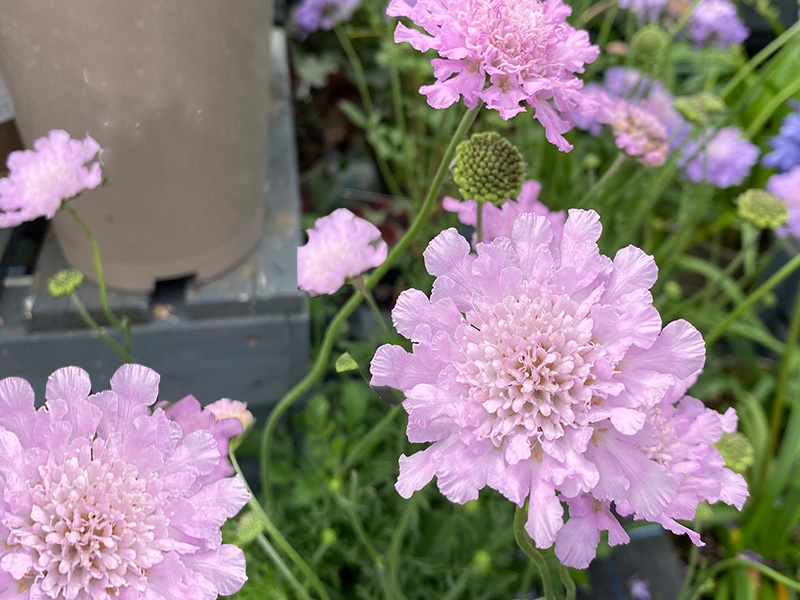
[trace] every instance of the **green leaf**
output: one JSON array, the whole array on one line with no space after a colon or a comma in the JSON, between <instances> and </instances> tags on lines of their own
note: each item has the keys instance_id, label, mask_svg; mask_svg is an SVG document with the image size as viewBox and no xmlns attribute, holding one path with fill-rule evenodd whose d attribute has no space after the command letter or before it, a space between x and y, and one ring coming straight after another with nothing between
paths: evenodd
<instances>
[{"instance_id":1,"label":"green leaf","mask_svg":"<svg viewBox=\"0 0 800 600\"><path fill-rule=\"evenodd\" d=\"M345 352L337 358L335 364L335 368L337 372L344 372L359 369L358 365L349 353Z\"/></svg>"},{"instance_id":2,"label":"green leaf","mask_svg":"<svg viewBox=\"0 0 800 600\"><path fill-rule=\"evenodd\" d=\"M362 109L359 106L352 102L347 100L340 100L337 104L337 106L348 118L355 125L363 129L367 129L368 125L368 120L366 115Z\"/></svg>"}]
</instances>

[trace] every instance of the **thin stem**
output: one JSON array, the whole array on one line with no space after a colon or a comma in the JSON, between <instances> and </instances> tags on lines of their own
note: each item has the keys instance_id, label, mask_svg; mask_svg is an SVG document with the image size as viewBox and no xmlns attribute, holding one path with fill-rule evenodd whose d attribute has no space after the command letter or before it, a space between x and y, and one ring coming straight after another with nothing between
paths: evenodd
<instances>
[{"instance_id":1,"label":"thin stem","mask_svg":"<svg viewBox=\"0 0 800 600\"><path fill-rule=\"evenodd\" d=\"M243 474L236 458L233 452L229 452L228 456L233 468L244 484L250 496L248 505L253 512L261 521L264 529L282 551L287 555L303 574L322 600L331 600L324 587L314 572L291 545L283 536L264 510L256 498Z\"/></svg>"},{"instance_id":2,"label":"thin stem","mask_svg":"<svg viewBox=\"0 0 800 600\"><path fill-rule=\"evenodd\" d=\"M64 210L74 219L83 231L90 244L93 256L96 276L102 308L105 316L111 325L122 330L122 324L112 311L109 304L102 263L98 244L95 237L88 226L71 205L65 202L63 205Z\"/></svg>"},{"instance_id":3,"label":"thin stem","mask_svg":"<svg viewBox=\"0 0 800 600\"><path fill-rule=\"evenodd\" d=\"M697 600L702 593L704 584L711 579L718 573L728 568L740 566L756 570L774 581L781 583L793 590L800 591L800 582L789 577L761 563L741 557L733 557L719 562L708 569L695 587L690 597L690 600Z\"/></svg>"},{"instance_id":4,"label":"thin stem","mask_svg":"<svg viewBox=\"0 0 800 600\"><path fill-rule=\"evenodd\" d=\"M101 339L123 359L126 363L130 361L130 355L123 347L110 337L103 327L101 327L89 313L74 291L69 295L73 305L88 326L99 335Z\"/></svg>"},{"instance_id":5,"label":"thin stem","mask_svg":"<svg viewBox=\"0 0 800 600\"><path fill-rule=\"evenodd\" d=\"M576 596L576 586L567 568L563 564L559 563L558 567L560 579L566 590L566 600L575 600Z\"/></svg>"},{"instance_id":6,"label":"thin stem","mask_svg":"<svg viewBox=\"0 0 800 600\"><path fill-rule=\"evenodd\" d=\"M357 461L386 427L387 428L400 412L401 404L393 407L379 422L372 427L368 433L361 438L345 460L341 468L341 473L346 473Z\"/></svg>"},{"instance_id":7,"label":"thin stem","mask_svg":"<svg viewBox=\"0 0 800 600\"><path fill-rule=\"evenodd\" d=\"M392 538L387 556L386 564L387 566L385 574L387 587L392 590L394 599L397 600L407 600L401 590L398 581L399 563L403 540L418 502L423 493L416 493L406 503L403 511L395 529Z\"/></svg>"},{"instance_id":8,"label":"thin stem","mask_svg":"<svg viewBox=\"0 0 800 600\"><path fill-rule=\"evenodd\" d=\"M800 253L788 262L765 282L755 290L740 304L735 307L720 324L705 337L706 345L709 346L721 336L731 324L763 297L800 266Z\"/></svg>"},{"instance_id":9,"label":"thin stem","mask_svg":"<svg viewBox=\"0 0 800 600\"><path fill-rule=\"evenodd\" d=\"M687 567L687 571L676 599L682 599L689 590L691 586L691 582L694 577L696 571L699 558L699 548L692 543L689 560ZM695 520L692 525L692 529L697 530L697 521Z\"/></svg>"},{"instance_id":10,"label":"thin stem","mask_svg":"<svg viewBox=\"0 0 800 600\"><path fill-rule=\"evenodd\" d=\"M382 572L383 568L383 558L381 554L374 545L369 538L358 515L349 499L344 496L339 492L335 497L350 521L357 536L375 564Z\"/></svg>"},{"instance_id":11,"label":"thin stem","mask_svg":"<svg viewBox=\"0 0 800 600\"><path fill-rule=\"evenodd\" d=\"M786 346L782 357L771 411L770 426L770 433L768 446L767 457L771 457L775 455L782 420L784 401L790 378L793 374L792 369L793 356L800 336L800 285L795 293L794 305L788 333L785 342ZM765 479L766 469L762 474L762 479Z\"/></svg>"},{"instance_id":12,"label":"thin stem","mask_svg":"<svg viewBox=\"0 0 800 600\"><path fill-rule=\"evenodd\" d=\"M612 164L601 177L584 195L577 203L575 207L585 208L590 200L607 185L610 180L617 174L626 160L626 155L620 152L616 157Z\"/></svg>"},{"instance_id":13,"label":"thin stem","mask_svg":"<svg viewBox=\"0 0 800 600\"><path fill-rule=\"evenodd\" d=\"M367 119L367 133L370 138L377 120L362 63L349 37L340 24L336 23L334 27L335 33L350 63L355 75L356 84ZM382 153L376 148L374 152L378 167L385 182L389 188L390 193L396 197L403 197L402 192Z\"/></svg>"},{"instance_id":14,"label":"thin stem","mask_svg":"<svg viewBox=\"0 0 800 600\"><path fill-rule=\"evenodd\" d=\"M768 59L800 31L800 20L792 26L749 60L747 64L739 70L735 76L731 79L722 91L720 95L724 101L737 88L739 84L759 66Z\"/></svg>"},{"instance_id":15,"label":"thin stem","mask_svg":"<svg viewBox=\"0 0 800 600\"><path fill-rule=\"evenodd\" d=\"M271 510L271 492L269 479L271 468L271 445L279 420L294 403L324 375L338 330L364 298L361 293L355 293L339 310L330 323L318 352L317 357L308 374L285 395L272 410L262 434L260 452L262 485L267 510ZM386 260L371 273L364 281L365 289L370 290L375 286L418 235L436 201L456 146L464 137L477 116L482 105L480 103L476 108L469 110L463 117L444 154L427 195L416 217L407 231L389 253Z\"/></svg>"},{"instance_id":16,"label":"thin stem","mask_svg":"<svg viewBox=\"0 0 800 600\"><path fill-rule=\"evenodd\" d=\"M587 23L609 8L617 3L617 0L602 0L594 4L578 16L575 22L575 26L578 30L584 28Z\"/></svg>"},{"instance_id":17,"label":"thin stem","mask_svg":"<svg viewBox=\"0 0 800 600\"><path fill-rule=\"evenodd\" d=\"M485 203L477 203L476 220L476 243L483 243L483 215L484 211Z\"/></svg>"},{"instance_id":18,"label":"thin stem","mask_svg":"<svg viewBox=\"0 0 800 600\"><path fill-rule=\"evenodd\" d=\"M279 554L264 536L263 534L259 533L256 540L259 545L268 557L288 581L299 597L305 600L312 600L311 596L307 593L305 589L288 567Z\"/></svg>"},{"instance_id":19,"label":"thin stem","mask_svg":"<svg viewBox=\"0 0 800 600\"><path fill-rule=\"evenodd\" d=\"M463 569L459 577L454 584L445 595L440 598L440 600L459 600L463 598L463 593L473 573L473 569L470 567Z\"/></svg>"},{"instance_id":20,"label":"thin stem","mask_svg":"<svg viewBox=\"0 0 800 600\"><path fill-rule=\"evenodd\" d=\"M779 92L772 96L767 104L758 114L747 129L746 136L751 139L758 134L765 123L771 117L775 110L800 90L800 78L786 85Z\"/></svg>"},{"instance_id":21,"label":"thin stem","mask_svg":"<svg viewBox=\"0 0 800 600\"><path fill-rule=\"evenodd\" d=\"M525 531L524 526L527 512L523 506L516 509L514 520L514 532L516 541L521 550L531 559L536 566L541 576L544 594L547 600L557 600L554 590L549 569L542 555L529 540Z\"/></svg>"},{"instance_id":22,"label":"thin stem","mask_svg":"<svg viewBox=\"0 0 800 600\"><path fill-rule=\"evenodd\" d=\"M395 120L400 131L405 137L407 130L407 126L403 101L403 97L400 73L395 62L390 60L389 69ZM386 24L389 37L393 39L395 23L391 19L387 19Z\"/></svg>"},{"instance_id":23,"label":"thin stem","mask_svg":"<svg viewBox=\"0 0 800 600\"><path fill-rule=\"evenodd\" d=\"M358 276L350 280L354 288L363 295L374 317L382 329L385 338L387 342L391 341L391 333L383 317L371 291L365 288L363 277Z\"/></svg>"}]
</instances>

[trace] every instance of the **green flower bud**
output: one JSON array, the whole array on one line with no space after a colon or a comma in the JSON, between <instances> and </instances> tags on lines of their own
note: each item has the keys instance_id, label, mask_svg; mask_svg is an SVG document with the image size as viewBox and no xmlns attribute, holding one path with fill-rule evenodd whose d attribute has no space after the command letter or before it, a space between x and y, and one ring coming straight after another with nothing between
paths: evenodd
<instances>
[{"instance_id":1,"label":"green flower bud","mask_svg":"<svg viewBox=\"0 0 800 600\"><path fill-rule=\"evenodd\" d=\"M343 482L338 477L334 477L328 480L328 487L329 491L333 494L337 494L342 491L343 486Z\"/></svg>"},{"instance_id":2,"label":"green flower bud","mask_svg":"<svg viewBox=\"0 0 800 600\"><path fill-rule=\"evenodd\" d=\"M474 555L472 562L472 566L479 574L484 575L489 574L492 568L492 558L490 553L484 549L479 549Z\"/></svg>"},{"instance_id":3,"label":"green flower bud","mask_svg":"<svg viewBox=\"0 0 800 600\"><path fill-rule=\"evenodd\" d=\"M675 99L673 103L674 108L680 112L685 117L691 121L700 124L705 124L708 119L708 115L721 112L725 110L726 106L720 98L711 92L702 92L697 94L688 96L682 96Z\"/></svg>"},{"instance_id":4,"label":"green flower bud","mask_svg":"<svg viewBox=\"0 0 800 600\"><path fill-rule=\"evenodd\" d=\"M630 54L635 61L646 64L652 64L661 58L668 44L668 36L666 32L657 25L651 24L642 27L635 33L630 43Z\"/></svg>"},{"instance_id":5,"label":"green flower bud","mask_svg":"<svg viewBox=\"0 0 800 600\"><path fill-rule=\"evenodd\" d=\"M587 169L597 169L600 165L602 161L598 155L593 153L588 153L585 157L583 161L584 165Z\"/></svg>"},{"instance_id":6,"label":"green flower bud","mask_svg":"<svg viewBox=\"0 0 800 600\"><path fill-rule=\"evenodd\" d=\"M84 277L82 272L76 269L62 269L54 274L48 281L48 290L52 297L56 298L73 293L83 283Z\"/></svg>"},{"instance_id":7,"label":"green flower bud","mask_svg":"<svg viewBox=\"0 0 800 600\"><path fill-rule=\"evenodd\" d=\"M329 528L325 528L322 532L320 538L322 544L326 546L330 546L336 543L338 536L335 530Z\"/></svg>"},{"instance_id":8,"label":"green flower bud","mask_svg":"<svg viewBox=\"0 0 800 600\"><path fill-rule=\"evenodd\" d=\"M454 178L463 199L474 199L479 203L492 202L500 207L507 199L515 198L520 194L525 175L525 163L518 149L500 135L494 132L474 134L470 139L462 142L458 145L452 169Z\"/></svg>"},{"instance_id":9,"label":"green flower bud","mask_svg":"<svg viewBox=\"0 0 800 600\"><path fill-rule=\"evenodd\" d=\"M668 298L672 300L678 300L682 298L683 293L681 285L677 282L673 280L669 280L664 285L664 290Z\"/></svg>"},{"instance_id":10,"label":"green flower bud","mask_svg":"<svg viewBox=\"0 0 800 600\"><path fill-rule=\"evenodd\" d=\"M788 219L788 210L786 204L777 197L762 189L749 189L741 194L737 200L738 213L740 217L753 223L760 228L774 229L785 224Z\"/></svg>"},{"instance_id":11,"label":"green flower bud","mask_svg":"<svg viewBox=\"0 0 800 600\"><path fill-rule=\"evenodd\" d=\"M259 517L252 511L247 511L242 514L237 521L236 526L236 541L238 546L243 547L254 541L259 534L263 531L263 523Z\"/></svg>"},{"instance_id":12,"label":"green flower bud","mask_svg":"<svg viewBox=\"0 0 800 600\"><path fill-rule=\"evenodd\" d=\"M733 471L737 473L743 473L752 463L754 459L754 450L748 439L741 432L735 432L731 433L724 433L720 441L714 444L722 456L727 466Z\"/></svg>"}]
</instances>

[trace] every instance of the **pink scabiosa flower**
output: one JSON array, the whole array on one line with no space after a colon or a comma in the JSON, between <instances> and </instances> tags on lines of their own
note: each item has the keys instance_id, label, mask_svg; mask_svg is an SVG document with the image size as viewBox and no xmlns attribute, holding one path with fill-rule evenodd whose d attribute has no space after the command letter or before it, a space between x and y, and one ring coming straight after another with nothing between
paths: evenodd
<instances>
[{"instance_id":1,"label":"pink scabiosa flower","mask_svg":"<svg viewBox=\"0 0 800 600\"><path fill-rule=\"evenodd\" d=\"M533 107L535 118L545 127L547 139L561 150L571 150L563 136L573 125L569 112L581 106L591 111L592 101L581 93L582 82L574 74L583 72L585 63L592 63L600 53L598 47L590 44L588 34L574 29L565 20L572 10L559 0L419 0L413 7L403 0L390 0L386 14L395 17L407 17L426 32L416 31L399 22L395 34L395 42L408 42L419 51L436 50L441 58L431 60L437 82L420 89L433 108L447 108L463 96L466 107L475 108L482 99L489 108L497 110L503 119L508 119L525 110L525 103Z\"/></svg>"},{"instance_id":2,"label":"pink scabiosa flower","mask_svg":"<svg viewBox=\"0 0 800 600\"><path fill-rule=\"evenodd\" d=\"M239 548L222 543L220 527L227 518L234 516L250 497L240 478L210 480L220 456L212 433L204 428L187 434L160 409L150 410L157 397L159 377L154 371L138 365L124 365L111 378L111 390L91 395L90 377L81 369L73 367L58 370L48 378L45 407L35 410L33 389L24 379L6 378L0 384L0 598L97 600L106 598L149 599L185 598L211 599L238 591L246 580L244 555Z\"/></svg>"},{"instance_id":3,"label":"pink scabiosa flower","mask_svg":"<svg viewBox=\"0 0 800 600\"><path fill-rule=\"evenodd\" d=\"M205 407L206 410L212 413L217 421L234 418L239 420L243 430L247 430L254 422L254 416L247 408L247 404L240 401L223 398L210 404Z\"/></svg>"},{"instance_id":4,"label":"pink scabiosa flower","mask_svg":"<svg viewBox=\"0 0 800 600\"><path fill-rule=\"evenodd\" d=\"M612 113L611 125L615 136L616 146L630 156L639 159L645 166L656 167L663 165L666 161L669 150L667 127L656 117L655 111L650 108L646 100L637 105L620 99Z\"/></svg>"},{"instance_id":5,"label":"pink scabiosa flower","mask_svg":"<svg viewBox=\"0 0 800 600\"><path fill-rule=\"evenodd\" d=\"M13 227L40 217L52 218L60 207L63 201L73 197L85 190L96 188L102 181L100 164L94 161L100 151L100 145L88 135L84 140L73 140L64 130L53 130L46 136L34 141L33 150L12 151L7 160L8 176L0 180L0 228Z\"/></svg>"},{"instance_id":6,"label":"pink scabiosa flower","mask_svg":"<svg viewBox=\"0 0 800 600\"><path fill-rule=\"evenodd\" d=\"M795 237L800 237L800 164L785 173L772 175L767 182L766 186L766 190L778 198L786 204L788 212L788 221L785 225L776 230L778 234L782 236L791 235Z\"/></svg>"},{"instance_id":7,"label":"pink scabiosa flower","mask_svg":"<svg viewBox=\"0 0 800 600\"><path fill-rule=\"evenodd\" d=\"M461 503L477 498L480 489L491 486L519 506L530 500L526 530L540 549L554 545L562 563L583 569L594 556L602 529L607 531L610 545L629 541L614 512L665 524L674 530L697 501L719 499L740 506L746 491L744 480L723 465L712 441L735 424L733 413L722 416L681 397L703 365L705 350L700 333L686 321L675 321L663 328L649 290L658 275L653 258L631 245L620 250L613 260L599 253L600 220L594 211L571 210L559 235L546 217L525 213L516 218L511 235L477 246L477 255L470 254L470 244L452 228L434 238L423 255L428 272L436 277L430 297L415 288L402 292L391 315L398 332L413 342L412 353L395 344L379 347L371 363L372 385L389 385L405 392L409 441L433 444L410 456L402 456L396 489L406 499L436 476L439 489L451 501ZM718 425L711 431L692 429L690 420Z\"/></svg>"},{"instance_id":8,"label":"pink scabiosa flower","mask_svg":"<svg viewBox=\"0 0 800 600\"><path fill-rule=\"evenodd\" d=\"M165 403L158 405L164 409L167 416L181 427L184 435L200 430L210 431L216 441L219 454L219 460L210 478L213 481L232 475L234 470L228 458L228 451L230 440L243 433L243 423L237 419L230 419L218 420L213 412L204 408L194 396L190 395L169 406Z\"/></svg>"},{"instance_id":9,"label":"pink scabiosa flower","mask_svg":"<svg viewBox=\"0 0 800 600\"><path fill-rule=\"evenodd\" d=\"M507 200L500 208L491 203L483 203L483 233L484 241L488 242L500 237L510 237L514 221L519 214L530 213L546 216L558 234L562 231L566 216L563 211L551 211L537 199L541 189L541 184L533 179L523 182L521 191L516 200ZM457 213L459 221L466 225L475 226L477 221L477 202L473 200L459 201L454 198L447 196L443 199L443 206L446 210ZM472 240L474 246L478 241L475 233Z\"/></svg>"},{"instance_id":10,"label":"pink scabiosa flower","mask_svg":"<svg viewBox=\"0 0 800 600\"><path fill-rule=\"evenodd\" d=\"M686 178L695 183L708 182L722 189L742 184L758 161L760 153L759 148L747 140L740 129L735 127L723 127L715 132L707 131L703 139L688 143L683 147L681 167L683 165Z\"/></svg>"},{"instance_id":11,"label":"pink scabiosa flower","mask_svg":"<svg viewBox=\"0 0 800 600\"><path fill-rule=\"evenodd\" d=\"M309 292L312 296L322 294L333 294L350 278L360 275L367 270L383 263L387 255L387 244L382 240L379 229L367 221L356 216L348 210L342 208L334 211L329 215L317 220L313 229L307 230L308 238L307 244L298 248L298 287Z\"/></svg>"}]
</instances>

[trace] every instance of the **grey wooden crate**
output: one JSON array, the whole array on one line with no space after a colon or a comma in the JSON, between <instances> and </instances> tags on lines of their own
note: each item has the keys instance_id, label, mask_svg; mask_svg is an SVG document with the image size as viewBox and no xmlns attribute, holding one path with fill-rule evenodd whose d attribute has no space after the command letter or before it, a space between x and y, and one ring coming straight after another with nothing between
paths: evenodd
<instances>
[{"instance_id":1,"label":"grey wooden crate","mask_svg":"<svg viewBox=\"0 0 800 600\"><path fill-rule=\"evenodd\" d=\"M269 152L264 194L267 205L265 234L251 255L225 275L203 285L190 284L184 293L165 299L146 294L110 293L110 301L116 314L132 320L132 350L135 360L161 373L161 398L173 401L191 393L205 404L224 396L247 401L252 408L263 413L303 376L308 366L309 342L309 315L307 298L296 287L296 249L299 241L300 203L285 34L280 28L273 32L273 104L268 137ZM29 379L41 403L47 376L61 366L76 365L90 372L95 389L103 389L121 361L91 330L87 329L67 298L53 299L46 291L47 278L67 264L57 243L50 236L44 242L34 277L7 277L0 304L0 377L19 376ZM78 294L93 315L102 320L96 285L84 283ZM0 251L5 245L7 235L0 239Z\"/></svg>"}]
</instances>

